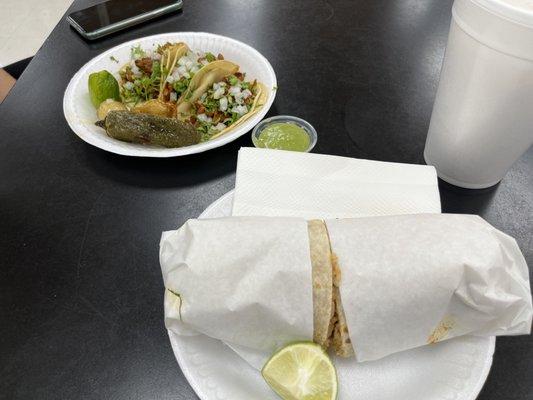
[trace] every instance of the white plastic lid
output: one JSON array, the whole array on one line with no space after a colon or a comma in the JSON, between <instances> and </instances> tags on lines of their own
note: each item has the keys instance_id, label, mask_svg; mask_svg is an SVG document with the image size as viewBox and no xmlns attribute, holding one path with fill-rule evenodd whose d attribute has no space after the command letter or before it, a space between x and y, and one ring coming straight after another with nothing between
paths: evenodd
<instances>
[{"instance_id":1,"label":"white plastic lid","mask_svg":"<svg viewBox=\"0 0 533 400\"><path fill-rule=\"evenodd\" d=\"M479 42L497 51L511 56L533 61L533 0L455 0L452 10L453 19L462 30ZM515 5L520 3L524 7L518 8L510 5L511 1Z\"/></svg>"},{"instance_id":2,"label":"white plastic lid","mask_svg":"<svg viewBox=\"0 0 533 400\"><path fill-rule=\"evenodd\" d=\"M533 27L533 0L471 0L474 2L500 16L511 20L511 21L526 25L526 26Z\"/></svg>"}]
</instances>

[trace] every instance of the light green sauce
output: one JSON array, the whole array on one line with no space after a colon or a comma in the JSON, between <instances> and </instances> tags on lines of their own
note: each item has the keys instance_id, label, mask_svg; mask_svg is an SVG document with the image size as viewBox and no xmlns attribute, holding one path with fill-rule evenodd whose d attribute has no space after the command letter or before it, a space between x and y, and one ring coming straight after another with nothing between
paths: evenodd
<instances>
[{"instance_id":1,"label":"light green sauce","mask_svg":"<svg viewBox=\"0 0 533 400\"><path fill-rule=\"evenodd\" d=\"M268 126L262 130L257 139L257 147L263 148L285 150L304 152L309 148L310 142L310 138L308 134L304 129L297 125L292 123L282 122L284 123L275 123Z\"/></svg>"}]
</instances>

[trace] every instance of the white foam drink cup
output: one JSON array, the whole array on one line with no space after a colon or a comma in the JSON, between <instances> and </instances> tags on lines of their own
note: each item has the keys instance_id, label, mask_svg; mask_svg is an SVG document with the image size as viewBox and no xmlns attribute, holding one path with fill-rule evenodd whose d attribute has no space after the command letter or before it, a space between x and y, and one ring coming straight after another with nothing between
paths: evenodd
<instances>
[{"instance_id":1,"label":"white foam drink cup","mask_svg":"<svg viewBox=\"0 0 533 400\"><path fill-rule=\"evenodd\" d=\"M428 164L435 166L440 178L454 185L474 189L493 186L500 181L511 166L533 143L533 0L455 0L452 10L452 19L447 47L423 156Z\"/></svg>"}]
</instances>

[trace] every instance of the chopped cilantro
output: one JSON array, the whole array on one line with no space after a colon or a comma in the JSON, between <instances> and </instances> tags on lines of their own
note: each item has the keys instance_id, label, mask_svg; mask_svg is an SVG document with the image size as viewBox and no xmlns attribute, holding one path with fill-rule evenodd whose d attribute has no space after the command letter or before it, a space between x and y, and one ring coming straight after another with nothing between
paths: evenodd
<instances>
[{"instance_id":1,"label":"chopped cilantro","mask_svg":"<svg viewBox=\"0 0 533 400\"><path fill-rule=\"evenodd\" d=\"M182 94L187 88L189 81L189 80L184 77L183 77L179 80L174 82L173 87L176 92L177 92L178 96Z\"/></svg>"},{"instance_id":2,"label":"chopped cilantro","mask_svg":"<svg viewBox=\"0 0 533 400\"><path fill-rule=\"evenodd\" d=\"M132 59L136 59L141 58L145 56L145 52L144 51L140 46L141 45L136 45L138 46L133 46L131 49L131 57Z\"/></svg>"},{"instance_id":3,"label":"chopped cilantro","mask_svg":"<svg viewBox=\"0 0 533 400\"><path fill-rule=\"evenodd\" d=\"M227 79L230 84L230 85L234 86L238 84L240 82L238 78L234 75L229 75Z\"/></svg>"},{"instance_id":4,"label":"chopped cilantro","mask_svg":"<svg viewBox=\"0 0 533 400\"><path fill-rule=\"evenodd\" d=\"M207 52L205 56L205 57L208 62L212 62L216 60L216 58L212 53L208 52Z\"/></svg>"}]
</instances>

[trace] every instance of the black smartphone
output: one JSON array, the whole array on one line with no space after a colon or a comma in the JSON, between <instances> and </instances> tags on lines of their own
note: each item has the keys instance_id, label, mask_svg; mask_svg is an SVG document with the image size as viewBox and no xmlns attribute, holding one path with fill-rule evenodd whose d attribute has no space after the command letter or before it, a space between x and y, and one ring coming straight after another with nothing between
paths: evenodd
<instances>
[{"instance_id":1,"label":"black smartphone","mask_svg":"<svg viewBox=\"0 0 533 400\"><path fill-rule=\"evenodd\" d=\"M68 15L67 19L71 26L87 39L92 40L148 20L182 8L182 0L109 0L104 2L82 10L74 12Z\"/></svg>"}]
</instances>

